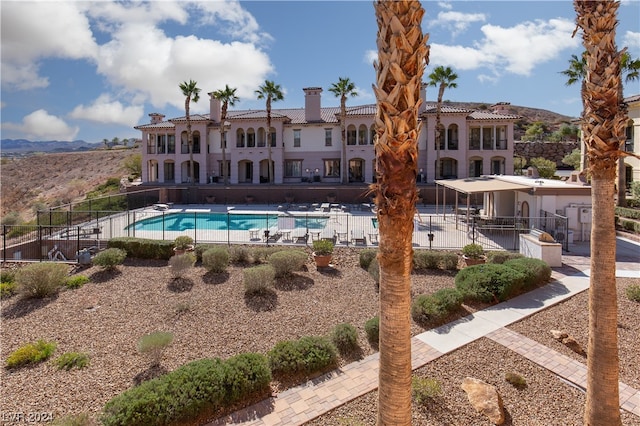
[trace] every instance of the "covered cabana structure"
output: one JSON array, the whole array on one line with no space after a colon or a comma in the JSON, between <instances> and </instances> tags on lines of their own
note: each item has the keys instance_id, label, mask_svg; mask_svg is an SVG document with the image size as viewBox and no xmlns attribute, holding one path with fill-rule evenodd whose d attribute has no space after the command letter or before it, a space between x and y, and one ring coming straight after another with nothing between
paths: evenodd
<instances>
[{"instance_id":1,"label":"covered cabana structure","mask_svg":"<svg viewBox=\"0 0 640 426\"><path fill-rule=\"evenodd\" d=\"M440 192L442 196L441 207L446 218L447 204L447 189L455 191L456 195L452 201L453 211L457 221L461 215L468 224L472 214L479 214L484 217L509 216L516 216L516 192L521 191L525 193L530 192L530 186L525 184L507 181L491 176L449 180L436 180L436 211L440 211ZM475 202L473 208L471 201L472 195L482 194L482 202L483 208L476 211ZM461 207L459 203L459 194L464 194L466 198L466 205Z\"/></svg>"}]
</instances>

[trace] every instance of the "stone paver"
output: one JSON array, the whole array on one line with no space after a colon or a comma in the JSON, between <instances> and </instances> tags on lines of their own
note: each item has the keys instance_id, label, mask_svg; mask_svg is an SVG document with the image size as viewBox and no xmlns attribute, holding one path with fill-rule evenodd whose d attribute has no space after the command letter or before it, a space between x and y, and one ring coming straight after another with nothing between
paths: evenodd
<instances>
[{"instance_id":1,"label":"stone paver","mask_svg":"<svg viewBox=\"0 0 640 426\"><path fill-rule=\"evenodd\" d=\"M569 255L563 255L564 266L554 271L552 277L555 281L546 286L438 328L421 334L412 339L412 370L419 368L443 355L482 337L487 337L535 363L551 371L579 388L585 389L587 372L585 365L506 328L510 324L568 298L587 289L589 285L589 272L588 245L576 246ZM375 353L365 358L303 384L208 424L207 426L234 425L289 426L301 425L325 413L377 388L378 382L379 354ZM618 250L617 277L640 277L640 244L622 239L624 250ZM620 408L640 417L640 391L620 382Z\"/></svg>"}]
</instances>

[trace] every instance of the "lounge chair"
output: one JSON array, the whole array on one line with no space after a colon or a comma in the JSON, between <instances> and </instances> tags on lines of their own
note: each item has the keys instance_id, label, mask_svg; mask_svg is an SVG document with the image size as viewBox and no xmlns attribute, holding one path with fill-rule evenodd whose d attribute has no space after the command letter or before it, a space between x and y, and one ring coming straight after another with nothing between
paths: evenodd
<instances>
[{"instance_id":1,"label":"lounge chair","mask_svg":"<svg viewBox=\"0 0 640 426\"><path fill-rule=\"evenodd\" d=\"M352 230L351 231L351 240L353 244L358 245L367 245L364 230L360 229L354 229Z\"/></svg>"},{"instance_id":2,"label":"lounge chair","mask_svg":"<svg viewBox=\"0 0 640 426\"><path fill-rule=\"evenodd\" d=\"M165 211L169 209L171 207L167 204L161 203L157 203L153 205L153 209L156 210L161 211Z\"/></svg>"},{"instance_id":3,"label":"lounge chair","mask_svg":"<svg viewBox=\"0 0 640 426\"><path fill-rule=\"evenodd\" d=\"M295 243L306 243L308 240L308 234L306 230L307 229L299 228L295 228L291 233L291 240Z\"/></svg>"}]
</instances>

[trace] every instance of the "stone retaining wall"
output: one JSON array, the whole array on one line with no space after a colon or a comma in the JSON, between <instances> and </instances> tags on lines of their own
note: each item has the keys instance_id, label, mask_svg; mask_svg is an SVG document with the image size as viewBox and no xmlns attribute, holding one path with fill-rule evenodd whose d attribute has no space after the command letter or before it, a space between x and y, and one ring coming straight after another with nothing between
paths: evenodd
<instances>
[{"instance_id":1,"label":"stone retaining wall","mask_svg":"<svg viewBox=\"0 0 640 426\"><path fill-rule=\"evenodd\" d=\"M517 156L526 158L528 160L538 157L542 157L555 162L558 167L566 167L566 164L562 163L562 159L568 154L572 152L574 149L579 148L579 142L543 142L539 141L535 142L522 142L516 141L514 144L514 155Z\"/></svg>"}]
</instances>

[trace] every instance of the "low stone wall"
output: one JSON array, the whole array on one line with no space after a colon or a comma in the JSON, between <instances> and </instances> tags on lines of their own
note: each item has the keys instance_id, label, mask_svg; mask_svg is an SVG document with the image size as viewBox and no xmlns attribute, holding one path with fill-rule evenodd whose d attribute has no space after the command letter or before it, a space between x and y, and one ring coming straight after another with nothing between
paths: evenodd
<instances>
[{"instance_id":1,"label":"low stone wall","mask_svg":"<svg viewBox=\"0 0 640 426\"><path fill-rule=\"evenodd\" d=\"M579 148L579 142L545 142L541 141L533 142L514 142L514 155L529 160L533 158L541 157L555 162L557 167L565 167L568 166L561 161L567 154L571 153L574 149Z\"/></svg>"}]
</instances>

